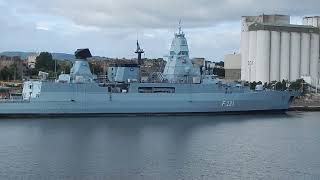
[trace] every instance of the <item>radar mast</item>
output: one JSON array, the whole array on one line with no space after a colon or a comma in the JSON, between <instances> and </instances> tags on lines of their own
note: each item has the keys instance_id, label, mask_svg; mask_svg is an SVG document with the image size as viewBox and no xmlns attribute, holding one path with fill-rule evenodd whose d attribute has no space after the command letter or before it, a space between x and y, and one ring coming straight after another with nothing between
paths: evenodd
<instances>
[{"instance_id":1,"label":"radar mast","mask_svg":"<svg viewBox=\"0 0 320 180\"><path fill-rule=\"evenodd\" d=\"M179 22L179 25L178 30L179 30L178 34L183 34L182 29L182 20L180 18Z\"/></svg>"},{"instance_id":2,"label":"radar mast","mask_svg":"<svg viewBox=\"0 0 320 180\"><path fill-rule=\"evenodd\" d=\"M137 55L138 53L138 64L141 65L142 63L142 55L144 52L144 50L140 47L139 42L137 39L137 48L135 52Z\"/></svg>"}]
</instances>

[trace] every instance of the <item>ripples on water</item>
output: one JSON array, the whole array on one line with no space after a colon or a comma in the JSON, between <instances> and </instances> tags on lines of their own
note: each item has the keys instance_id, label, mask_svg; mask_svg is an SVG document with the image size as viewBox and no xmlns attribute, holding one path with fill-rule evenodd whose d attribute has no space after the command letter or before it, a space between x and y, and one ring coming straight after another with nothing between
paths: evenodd
<instances>
[{"instance_id":1,"label":"ripples on water","mask_svg":"<svg viewBox=\"0 0 320 180\"><path fill-rule=\"evenodd\" d=\"M134 179L250 179L320 179L320 124L319 113L292 113L277 115L192 116L188 117L178 116L168 117L164 116L154 117L117 117L50 119L0 119L0 179L28 179L43 180L60 179L75 180Z\"/></svg>"}]
</instances>

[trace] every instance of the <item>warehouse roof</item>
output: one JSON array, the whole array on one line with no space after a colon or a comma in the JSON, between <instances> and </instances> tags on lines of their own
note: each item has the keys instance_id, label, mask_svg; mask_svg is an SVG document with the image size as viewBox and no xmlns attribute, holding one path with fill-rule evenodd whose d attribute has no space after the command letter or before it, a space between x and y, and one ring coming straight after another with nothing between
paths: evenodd
<instances>
[{"instance_id":1,"label":"warehouse roof","mask_svg":"<svg viewBox=\"0 0 320 180\"><path fill-rule=\"evenodd\" d=\"M293 32L297 32L302 33L300 32L309 33L320 33L320 29L316 27L306 25L302 25L284 24L278 24L262 23L258 23L256 22L249 26L249 31L265 30L272 31L280 31Z\"/></svg>"}]
</instances>

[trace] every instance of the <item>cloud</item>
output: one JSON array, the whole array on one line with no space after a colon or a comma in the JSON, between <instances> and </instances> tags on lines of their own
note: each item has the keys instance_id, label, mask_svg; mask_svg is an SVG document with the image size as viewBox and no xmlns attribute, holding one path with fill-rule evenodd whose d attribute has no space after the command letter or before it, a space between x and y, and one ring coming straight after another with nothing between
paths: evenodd
<instances>
[{"instance_id":1,"label":"cloud","mask_svg":"<svg viewBox=\"0 0 320 180\"><path fill-rule=\"evenodd\" d=\"M318 13L318 9L320 1L316 0L300 1L302 0L271 0L267 1L263 0L179 0L99 0L67 0L52 0L48 1L42 0L12 0L11 4L19 4L16 9L33 12L46 13L64 17L80 25L89 26L94 26L107 28L118 27L156 28L166 28L175 26L180 18L186 27L207 27L220 22L229 21L237 21L241 15L253 15L263 13L275 13L300 15Z\"/></svg>"},{"instance_id":2,"label":"cloud","mask_svg":"<svg viewBox=\"0 0 320 180\"><path fill-rule=\"evenodd\" d=\"M179 20L182 19L183 27L189 41L191 56L205 57L211 60L222 60L225 54L238 51L240 42L240 19L242 15L276 14L287 14L294 15L293 21L297 22L305 15L318 15L319 0L309 0L305 1L297 0L199 0L98 0L9 0L0 0L0 12L1 34L0 51L7 50L24 50L66 52L72 53L77 48L90 47L94 55L99 55L111 57L136 57L133 52L138 34L142 46L146 51L146 57L161 57L167 53Z\"/></svg>"}]
</instances>

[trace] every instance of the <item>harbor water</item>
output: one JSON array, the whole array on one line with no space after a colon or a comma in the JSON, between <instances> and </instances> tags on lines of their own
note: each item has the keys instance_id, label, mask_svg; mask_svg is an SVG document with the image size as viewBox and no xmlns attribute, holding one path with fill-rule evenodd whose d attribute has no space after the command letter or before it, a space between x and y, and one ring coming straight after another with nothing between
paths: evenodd
<instances>
[{"instance_id":1,"label":"harbor water","mask_svg":"<svg viewBox=\"0 0 320 180\"><path fill-rule=\"evenodd\" d=\"M218 115L198 116L141 116L119 117L73 118L10 119L0 119L0 179L35 180L49 180L54 179L65 180L120 180L124 179L137 180L144 179L148 180L157 179L171 180L176 179L288 179L320 179L320 112L289 112L285 114Z\"/></svg>"}]
</instances>

